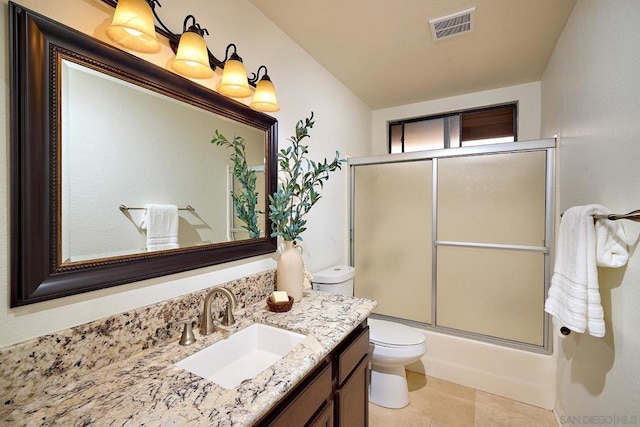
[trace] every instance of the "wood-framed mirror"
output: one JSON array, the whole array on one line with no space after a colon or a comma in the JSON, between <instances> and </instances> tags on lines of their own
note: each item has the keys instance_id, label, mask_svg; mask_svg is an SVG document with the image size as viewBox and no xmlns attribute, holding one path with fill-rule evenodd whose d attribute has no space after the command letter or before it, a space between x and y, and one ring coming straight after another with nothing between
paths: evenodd
<instances>
[{"instance_id":1,"label":"wood-framed mirror","mask_svg":"<svg viewBox=\"0 0 640 427\"><path fill-rule=\"evenodd\" d=\"M10 2L11 118L11 306L18 306L274 252L277 245L265 213L269 194L275 192L277 176L277 120L146 61ZM257 238L242 236L229 194L239 189L234 184L229 150L210 143L216 129L229 138L241 135L247 142L247 152L255 161L251 166L260 173L258 190L261 233ZM140 224L146 204L174 204L179 207L179 248L150 252L145 245L145 233Z\"/></svg>"}]
</instances>

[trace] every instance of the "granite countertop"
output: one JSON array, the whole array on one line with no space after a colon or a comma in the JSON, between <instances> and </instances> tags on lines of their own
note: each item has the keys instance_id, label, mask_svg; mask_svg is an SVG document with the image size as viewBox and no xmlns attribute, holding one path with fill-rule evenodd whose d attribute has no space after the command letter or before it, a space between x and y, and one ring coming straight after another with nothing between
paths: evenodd
<instances>
[{"instance_id":1,"label":"granite countertop","mask_svg":"<svg viewBox=\"0 0 640 427\"><path fill-rule=\"evenodd\" d=\"M194 327L197 343L186 347L174 342L156 347L99 369L61 387L46 390L35 394L30 402L10 413L15 425L113 425L124 426L187 425L250 426L262 416L358 325L369 316L376 304L371 300L306 290L305 295L289 312L275 313L268 311L265 303L258 303L235 313L237 324L227 330L202 337ZM234 389L228 390L210 381L175 366L174 363L256 322L280 327L307 335L289 354L253 379L244 382Z\"/></svg>"}]
</instances>

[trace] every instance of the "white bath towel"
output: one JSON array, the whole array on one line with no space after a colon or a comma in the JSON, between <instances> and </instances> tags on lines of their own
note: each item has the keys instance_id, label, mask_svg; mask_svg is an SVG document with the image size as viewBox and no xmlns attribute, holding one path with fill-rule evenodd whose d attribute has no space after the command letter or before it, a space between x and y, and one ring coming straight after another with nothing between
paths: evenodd
<instances>
[{"instance_id":1,"label":"white bath towel","mask_svg":"<svg viewBox=\"0 0 640 427\"><path fill-rule=\"evenodd\" d=\"M608 220L597 220L601 225L596 233L593 215L611 213L601 205L588 205L569 208L564 214L561 220L558 234L554 272L545 306L545 311L556 317L558 323L576 332L582 333L588 331L592 336L601 337L605 335L605 327L599 289L597 265L608 266L618 266L625 259L626 245L622 225ZM598 264L599 260L604 264Z\"/></svg>"},{"instance_id":2,"label":"white bath towel","mask_svg":"<svg viewBox=\"0 0 640 427\"><path fill-rule=\"evenodd\" d=\"M178 248L178 209L176 205L148 204L145 207L145 213L142 221L140 227L146 230L147 240L146 238L147 251L153 251Z\"/></svg>"},{"instance_id":3,"label":"white bath towel","mask_svg":"<svg viewBox=\"0 0 640 427\"><path fill-rule=\"evenodd\" d=\"M598 266L603 267L619 268L623 266L627 263L629 255L625 232L621 221L613 221L605 219L598 219L595 224L596 242L596 261ZM611 214L608 211L604 214Z\"/></svg>"}]
</instances>

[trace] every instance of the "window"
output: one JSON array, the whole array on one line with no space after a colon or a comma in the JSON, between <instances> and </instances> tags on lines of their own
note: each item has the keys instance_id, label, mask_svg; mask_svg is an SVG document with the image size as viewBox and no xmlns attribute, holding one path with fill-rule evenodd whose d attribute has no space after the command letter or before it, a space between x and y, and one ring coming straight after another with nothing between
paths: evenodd
<instances>
[{"instance_id":1,"label":"window","mask_svg":"<svg viewBox=\"0 0 640 427\"><path fill-rule=\"evenodd\" d=\"M517 141L517 103L512 104L462 111L440 115L423 117L392 122L389 125L389 153L395 153L409 152L447 148L463 147Z\"/></svg>"}]
</instances>

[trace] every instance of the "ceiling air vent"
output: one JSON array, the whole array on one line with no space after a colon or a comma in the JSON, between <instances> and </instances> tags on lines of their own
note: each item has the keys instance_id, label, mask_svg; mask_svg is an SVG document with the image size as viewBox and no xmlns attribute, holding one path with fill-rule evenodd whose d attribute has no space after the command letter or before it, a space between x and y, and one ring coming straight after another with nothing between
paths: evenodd
<instances>
[{"instance_id":1,"label":"ceiling air vent","mask_svg":"<svg viewBox=\"0 0 640 427\"><path fill-rule=\"evenodd\" d=\"M438 18L431 19L429 22L434 40L439 40L466 32L473 31L475 26L475 7L459 12Z\"/></svg>"}]
</instances>

